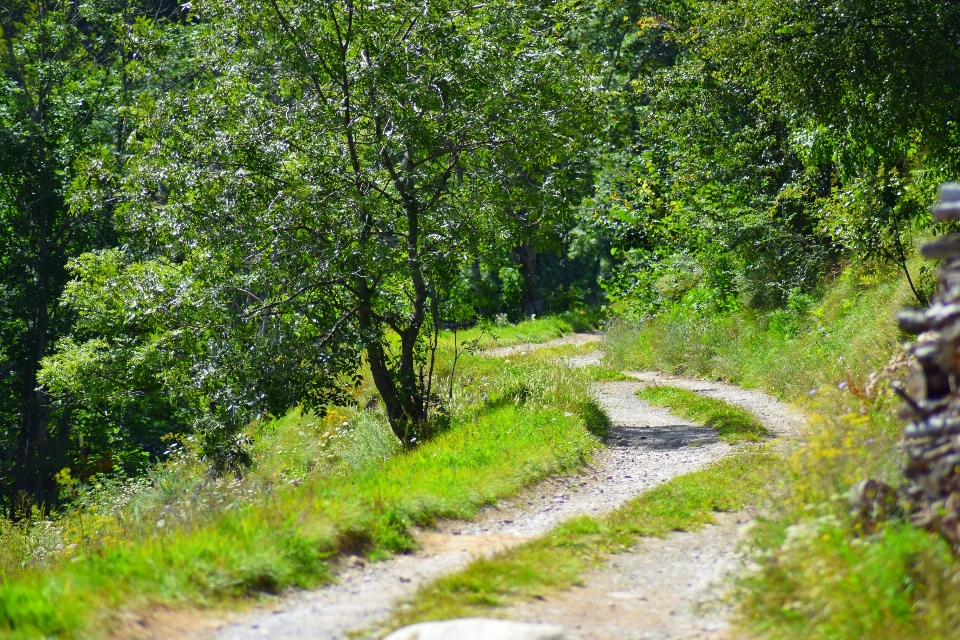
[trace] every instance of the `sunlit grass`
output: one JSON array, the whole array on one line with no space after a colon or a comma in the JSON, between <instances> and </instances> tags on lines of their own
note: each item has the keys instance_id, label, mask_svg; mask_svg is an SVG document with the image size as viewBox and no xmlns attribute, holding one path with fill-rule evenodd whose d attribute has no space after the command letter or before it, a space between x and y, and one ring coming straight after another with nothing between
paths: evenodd
<instances>
[{"instance_id":1,"label":"sunlit grass","mask_svg":"<svg viewBox=\"0 0 960 640\"><path fill-rule=\"evenodd\" d=\"M619 369L648 369L677 374L728 380L743 387L760 387L789 400L806 397L811 389L843 383L860 388L865 386L871 373L881 370L898 347L899 337L895 317L897 311L912 302L912 295L904 282L894 274L866 272L849 269L830 285L820 300L810 300L810 304L765 313L747 310L736 312L713 312L681 306L673 307L639 326L621 322L612 324L603 346L606 366Z\"/></svg>"},{"instance_id":2,"label":"sunlit grass","mask_svg":"<svg viewBox=\"0 0 960 640\"><path fill-rule=\"evenodd\" d=\"M327 558L343 549L363 549L371 558L412 548L409 526L428 525L440 517L469 518L481 506L552 473L573 469L589 458L597 442L587 431L581 417L555 409L538 408L532 411L513 401L479 412L476 422L466 421L414 451L384 460L374 460L342 474L314 476L297 487L290 486L233 510L225 511L208 524L180 530L154 520L154 533L131 540L101 540L99 545L74 554L73 561L42 571L26 571L0 586L0 629L27 635L69 635L91 623L90 612L116 605L132 596L158 602L208 602L260 592L276 592L289 586L308 587L327 580Z\"/></svg>"},{"instance_id":3,"label":"sunlit grass","mask_svg":"<svg viewBox=\"0 0 960 640\"><path fill-rule=\"evenodd\" d=\"M188 445L140 481L109 483L87 490L77 508L46 520L39 515L16 526L0 520L0 637L94 637L107 634L118 607L222 605L249 596L327 582L331 557L348 550L377 558L411 549L410 526L428 526L440 517L470 518L481 507L545 476L574 469L589 459L610 422L589 391L591 376L558 363L559 354L544 350L511 361L466 354L458 365L452 401L442 383L435 387L451 416L452 428L413 450L404 453L366 387L358 392L359 406L334 408L323 416L295 411L279 419L251 426L253 464L241 478L211 478L197 452ZM437 377L449 376L450 357L438 358Z\"/></svg>"},{"instance_id":4,"label":"sunlit grass","mask_svg":"<svg viewBox=\"0 0 960 640\"><path fill-rule=\"evenodd\" d=\"M601 316L600 309L589 308L541 318L529 319L513 324L504 322L500 323L485 320L471 327L457 331L456 339L459 345L476 341L477 347L485 349L489 348L541 343L561 337L567 334L594 330L599 327ZM454 331L445 330L440 333L440 347L449 349L453 347Z\"/></svg>"},{"instance_id":5,"label":"sunlit grass","mask_svg":"<svg viewBox=\"0 0 960 640\"><path fill-rule=\"evenodd\" d=\"M689 390L666 386L650 386L637 391L638 397L656 406L668 407L673 414L693 421L716 430L719 438L732 444L746 441L757 442L770 434L760 420L750 412L717 399L706 397Z\"/></svg>"}]
</instances>

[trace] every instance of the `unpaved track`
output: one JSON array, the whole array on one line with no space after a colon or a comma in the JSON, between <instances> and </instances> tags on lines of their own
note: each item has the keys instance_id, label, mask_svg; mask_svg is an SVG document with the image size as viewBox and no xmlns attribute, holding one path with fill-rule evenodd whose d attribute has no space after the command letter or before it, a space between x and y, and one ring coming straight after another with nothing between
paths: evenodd
<instances>
[{"instance_id":1,"label":"unpaved track","mask_svg":"<svg viewBox=\"0 0 960 640\"><path fill-rule=\"evenodd\" d=\"M662 639L728 639L731 608L725 600L726 577L737 570L740 558L736 555L736 546L743 524L748 521L750 513L714 513L715 523L697 532L676 532L664 538L646 538L629 553L612 556L605 566L585 573L583 586L549 596L545 600L519 604L503 612L507 617L532 622L545 622L562 625L571 639L593 640Z\"/></svg>"},{"instance_id":2,"label":"unpaved track","mask_svg":"<svg viewBox=\"0 0 960 640\"><path fill-rule=\"evenodd\" d=\"M676 532L662 539L644 539L629 553L612 556L605 565L585 573L583 586L537 601L521 603L502 612L508 617L531 622L543 622L562 625L570 638L585 640L694 640L724 640L730 638L730 619L732 608L726 597L727 578L741 567L736 546L751 515L745 511L736 514L714 513L714 523L697 532ZM754 413L776 437L787 439L796 437L804 419L802 413L761 392L742 389L730 384L678 377L654 372L625 372L646 384L668 385L687 389L737 405Z\"/></svg>"},{"instance_id":3,"label":"unpaved track","mask_svg":"<svg viewBox=\"0 0 960 640\"><path fill-rule=\"evenodd\" d=\"M490 357L508 357L512 355L521 355L531 351L544 348L573 345L578 346L590 343L599 342L603 340L603 334L598 332L589 332L587 333L580 333L568 334L559 338L541 343L529 344L524 344L486 349L481 352L482 355Z\"/></svg>"},{"instance_id":4,"label":"unpaved track","mask_svg":"<svg viewBox=\"0 0 960 640\"><path fill-rule=\"evenodd\" d=\"M264 638L305 638L328 640L347 638L349 633L376 628L388 618L395 604L433 579L463 567L478 555L492 553L549 531L555 525L577 514L600 514L620 506L643 491L677 476L700 468L730 452L734 448L716 440L714 432L678 418L637 398L634 392L649 383L670 384L704 392L754 411L776 435L792 435L798 424L798 416L787 407L762 393L741 390L733 386L638 372L638 382L611 382L598 385L598 397L614 423L608 448L598 453L592 464L577 475L550 479L492 507L470 522L443 522L436 531L421 532L419 552L371 565L356 559L344 563L336 583L314 591L292 594L269 607L225 618L217 629L191 634L196 637L236 640ZM607 611L649 603L648 609L661 608L663 599L675 601L687 619L700 615L687 604L703 598L716 599L709 590L732 560L736 535L715 536L722 524L697 534L680 534L691 542L674 544L675 554L662 547L658 553L620 555L613 562L626 563L629 557L636 566L628 572L598 570L587 577L587 588L551 601L507 611L513 617L535 620L552 620L549 605L587 620L588 609L561 604L564 598L596 604L596 598L581 598L592 589L603 600L613 598L616 602ZM594 630L578 629L564 615L559 619L573 634L591 638L648 637L695 637L654 620L653 611L638 616L665 633L649 636L636 631L636 620L622 619L626 635L588 623ZM679 566L687 561L704 589L680 593L677 580L687 585ZM657 598L650 598L626 584L618 596L605 585L624 580L633 585L656 584ZM698 632L711 625L723 629L725 612L705 622L695 619L686 626ZM690 562L694 549L708 548L712 543L717 549ZM671 579L656 583L657 574ZM656 545L663 541L649 541L644 545Z\"/></svg>"}]
</instances>

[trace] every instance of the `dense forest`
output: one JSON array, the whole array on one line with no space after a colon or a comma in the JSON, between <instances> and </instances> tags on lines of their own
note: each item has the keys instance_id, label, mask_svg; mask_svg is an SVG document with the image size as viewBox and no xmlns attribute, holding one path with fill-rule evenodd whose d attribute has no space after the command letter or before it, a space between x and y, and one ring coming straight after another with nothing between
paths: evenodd
<instances>
[{"instance_id":1,"label":"dense forest","mask_svg":"<svg viewBox=\"0 0 960 640\"><path fill-rule=\"evenodd\" d=\"M166 0L2 0L0 21L0 507L13 520L64 498L56 477L66 467L84 483L97 476L134 477L169 454L174 442L192 436L215 473L240 475L251 459L247 424L298 407L319 411L349 402L362 374L372 379L393 433L411 447L444 427L446 391L432 369L440 330L606 305L608 316L649 319L678 303L718 311L804 307L843 263L865 260L897 269L920 305L933 291L931 271L910 264L914 239L930 227L928 208L939 182L960 176L960 5L923 0L703 0L409 1L239 0L177 4Z\"/></svg>"}]
</instances>

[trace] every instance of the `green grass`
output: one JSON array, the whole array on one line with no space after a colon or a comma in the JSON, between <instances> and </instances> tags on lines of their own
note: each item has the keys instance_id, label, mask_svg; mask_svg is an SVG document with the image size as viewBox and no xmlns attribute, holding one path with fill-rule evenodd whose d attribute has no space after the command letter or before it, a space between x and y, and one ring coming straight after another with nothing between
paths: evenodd
<instances>
[{"instance_id":1,"label":"green grass","mask_svg":"<svg viewBox=\"0 0 960 640\"><path fill-rule=\"evenodd\" d=\"M786 463L765 479L772 501L747 542L754 569L740 581L737 592L739 636L782 640L895 639L960 638L960 564L941 539L894 517L869 535L851 512L846 494L859 481L873 477L897 487L902 485L902 453L897 445L903 429L895 414L899 403L889 390L890 377L906 377L904 366L896 364L899 336L894 318L895 310L913 303L908 289L898 274L850 269L826 285L822 298L790 309L771 312L706 313L701 309L680 305L637 327L621 323L613 328L604 347L607 366L659 369L682 374L726 379L741 385L761 387L788 399L800 399L811 418Z\"/></svg>"},{"instance_id":2,"label":"green grass","mask_svg":"<svg viewBox=\"0 0 960 640\"><path fill-rule=\"evenodd\" d=\"M868 384L870 374L881 370L898 348L900 338L895 319L896 311L913 303L912 295L902 278L895 273L862 271L850 268L827 286L821 298L800 299L790 308L764 312L746 309L734 312L711 311L681 304L665 309L660 315L639 324L623 321L612 322L604 344L605 366L620 369L648 369L677 374L727 380L748 388L762 388L789 400L805 398L813 388L834 387L843 382L852 387L862 389Z\"/></svg>"},{"instance_id":3,"label":"green grass","mask_svg":"<svg viewBox=\"0 0 960 640\"><path fill-rule=\"evenodd\" d=\"M673 531L696 531L712 521L714 511L737 511L756 501L769 470L781 464L781 457L761 450L753 450L731 456L703 470L679 477L645 493L604 518L579 517L564 523L545 536L492 557L476 560L460 572L441 578L423 588L409 601L399 608L390 625L394 628L420 621L495 614L497 608L519 600L527 600L580 584L583 571L600 563L611 554L627 551L643 536L663 536Z\"/></svg>"},{"instance_id":4,"label":"green grass","mask_svg":"<svg viewBox=\"0 0 960 640\"><path fill-rule=\"evenodd\" d=\"M521 344L543 343L571 333L590 331L598 328L601 320L601 310L592 308L539 318L524 320L515 324L504 323L500 324L484 321L473 327L458 331L457 336L458 345L475 340L480 348L506 347ZM453 347L453 331L442 331L440 338L440 349Z\"/></svg>"},{"instance_id":5,"label":"green grass","mask_svg":"<svg viewBox=\"0 0 960 640\"><path fill-rule=\"evenodd\" d=\"M360 551L374 559L411 549L410 527L428 526L439 518L470 518L482 506L552 474L573 470L590 458L610 421L588 393L589 376L538 356L508 366L496 359L466 356L458 374L451 429L411 451L403 453L378 410L339 409L323 418L297 412L261 427L254 449L255 463L242 482L204 478L201 462L189 451L156 469L148 480L95 490L83 509L62 515L48 525L38 520L29 531L0 521L0 637L101 637L108 634L120 611L127 608L216 606L292 587L309 587L327 582L329 561L339 553Z\"/></svg>"},{"instance_id":6,"label":"green grass","mask_svg":"<svg viewBox=\"0 0 960 640\"><path fill-rule=\"evenodd\" d=\"M692 391L668 386L650 386L637 391L638 397L656 406L668 407L673 414L716 429L719 438L731 444L743 442L756 442L770 435L764 425L750 412L720 400L703 396Z\"/></svg>"}]
</instances>

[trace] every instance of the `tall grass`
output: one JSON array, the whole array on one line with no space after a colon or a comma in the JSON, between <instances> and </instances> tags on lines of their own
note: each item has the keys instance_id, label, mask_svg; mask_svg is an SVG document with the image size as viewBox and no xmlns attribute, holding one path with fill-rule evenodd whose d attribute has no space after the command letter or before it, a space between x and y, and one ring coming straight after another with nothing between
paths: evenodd
<instances>
[{"instance_id":1,"label":"tall grass","mask_svg":"<svg viewBox=\"0 0 960 640\"><path fill-rule=\"evenodd\" d=\"M146 477L126 482L105 480L80 492L70 510L13 523L0 520L0 637L95 637L108 634L119 607L203 605L294 586L307 587L329 580L329 559L340 553L364 553L372 559L412 549L411 526L428 526L438 518L472 516L477 509L547 475L572 469L589 459L609 421L589 394L590 375L556 363L556 354L544 353L509 362L467 354L459 366L453 402L447 402L451 427L414 450L403 451L378 408L337 408L322 416L295 411L278 420L250 427L254 464L242 478L212 478L189 440ZM438 371L447 373L451 356L441 356Z\"/></svg>"},{"instance_id":2,"label":"tall grass","mask_svg":"<svg viewBox=\"0 0 960 640\"><path fill-rule=\"evenodd\" d=\"M790 307L766 313L747 310L729 313L704 313L679 304L640 326L626 322L612 322L605 345L606 365L618 368L649 369L728 380L745 387L761 387L790 399L796 399L823 385L836 386L843 382L856 387L865 387L872 373L882 370L897 349L899 342L894 313L912 302L912 295L903 281L886 272L862 271L850 268L828 287L820 300L798 295L792 298Z\"/></svg>"},{"instance_id":3,"label":"tall grass","mask_svg":"<svg viewBox=\"0 0 960 640\"><path fill-rule=\"evenodd\" d=\"M811 417L785 466L765 479L771 499L750 540L753 567L738 584L739 620L744 636L784 639L960 638L960 565L939 537L913 528L900 516L868 522L853 508L858 482L871 478L900 486L902 455L897 445L902 427L895 416L899 403L888 390L889 377L903 374L894 313L912 302L908 287L893 274L849 269L827 287L821 299L795 298L790 309L767 313L745 312L705 315L690 307L678 306L642 326L615 325L605 346L608 366L661 369L678 373L726 379L745 386L760 387L802 404Z\"/></svg>"}]
</instances>

